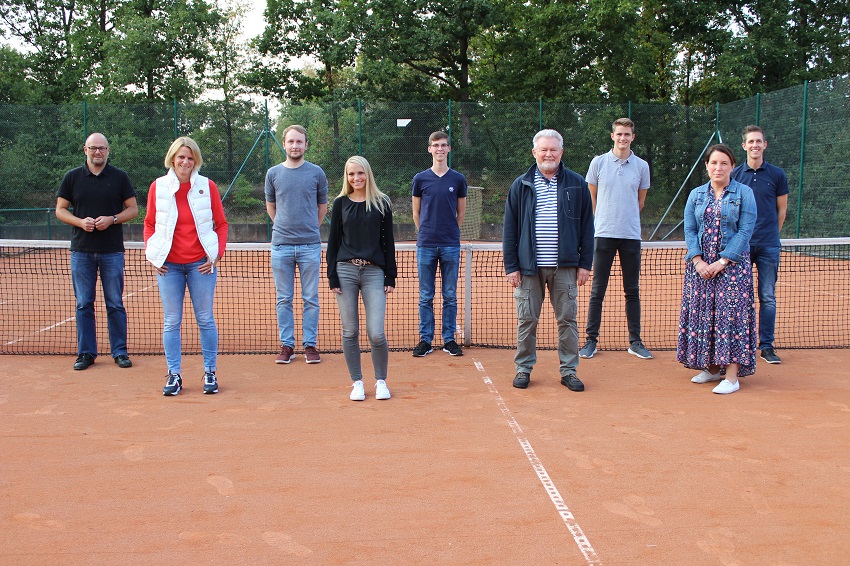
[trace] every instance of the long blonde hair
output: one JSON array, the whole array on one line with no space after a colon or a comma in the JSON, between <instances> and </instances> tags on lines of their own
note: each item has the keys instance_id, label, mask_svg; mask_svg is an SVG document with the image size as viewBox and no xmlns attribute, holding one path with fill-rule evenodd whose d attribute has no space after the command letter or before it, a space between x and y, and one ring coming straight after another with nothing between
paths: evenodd
<instances>
[{"instance_id":1,"label":"long blonde hair","mask_svg":"<svg viewBox=\"0 0 850 566\"><path fill-rule=\"evenodd\" d=\"M349 183L347 175L349 164L356 164L362 166L366 174L367 179L366 186L366 207L367 211L374 207L383 215L390 207L390 200L388 196L379 189L376 183L370 164L364 157L355 155L349 158L345 163L342 188L338 196L341 197L350 195L354 190Z\"/></svg>"}]
</instances>

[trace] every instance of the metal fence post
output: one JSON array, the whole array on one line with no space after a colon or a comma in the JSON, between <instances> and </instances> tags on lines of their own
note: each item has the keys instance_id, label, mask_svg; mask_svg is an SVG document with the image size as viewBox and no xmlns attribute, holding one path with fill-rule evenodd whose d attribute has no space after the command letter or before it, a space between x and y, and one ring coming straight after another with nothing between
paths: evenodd
<instances>
[{"instance_id":1,"label":"metal fence post","mask_svg":"<svg viewBox=\"0 0 850 566\"><path fill-rule=\"evenodd\" d=\"M755 104L755 125L760 125L760 93L757 93L755 99L756 97Z\"/></svg>"},{"instance_id":2,"label":"metal fence post","mask_svg":"<svg viewBox=\"0 0 850 566\"><path fill-rule=\"evenodd\" d=\"M447 107L448 115L448 133L447 131L449 137L448 142L450 147L452 144L453 133L452 122L452 100L449 98ZM448 167L451 168L452 166L452 156L453 152L449 152L448 159Z\"/></svg>"},{"instance_id":3,"label":"metal fence post","mask_svg":"<svg viewBox=\"0 0 850 566\"><path fill-rule=\"evenodd\" d=\"M542 98L539 98L539 103L538 116L539 126L538 131L542 131L543 129L543 103Z\"/></svg>"},{"instance_id":4,"label":"metal fence post","mask_svg":"<svg viewBox=\"0 0 850 566\"><path fill-rule=\"evenodd\" d=\"M175 97L173 100L173 115L174 135L174 139L177 139L179 137L178 122L178 105L177 100Z\"/></svg>"},{"instance_id":5,"label":"metal fence post","mask_svg":"<svg viewBox=\"0 0 850 566\"><path fill-rule=\"evenodd\" d=\"M803 86L802 117L800 150L797 205L797 217L796 238L800 238L801 228L802 194L803 188L804 167L807 121L807 105L808 85L809 81L805 80Z\"/></svg>"},{"instance_id":6,"label":"metal fence post","mask_svg":"<svg viewBox=\"0 0 850 566\"><path fill-rule=\"evenodd\" d=\"M83 124L84 134L83 139L86 140L88 136L87 127L87 102L85 99L82 101L83 105Z\"/></svg>"},{"instance_id":7,"label":"metal fence post","mask_svg":"<svg viewBox=\"0 0 850 566\"><path fill-rule=\"evenodd\" d=\"M358 155L363 156L363 135L362 112L362 99L358 98Z\"/></svg>"}]
</instances>

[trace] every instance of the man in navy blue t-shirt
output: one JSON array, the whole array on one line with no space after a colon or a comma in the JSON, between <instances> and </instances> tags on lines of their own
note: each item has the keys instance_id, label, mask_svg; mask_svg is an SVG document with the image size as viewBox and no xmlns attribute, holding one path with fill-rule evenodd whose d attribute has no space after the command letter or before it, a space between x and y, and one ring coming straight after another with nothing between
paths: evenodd
<instances>
[{"instance_id":1,"label":"man in navy blue t-shirt","mask_svg":"<svg viewBox=\"0 0 850 566\"><path fill-rule=\"evenodd\" d=\"M412 209L414 222L418 230L417 247L417 259L420 296L419 300L420 340L413 352L413 357L422 357L433 351L432 346L435 322L433 304L435 289L436 272L439 264L441 276L442 306L442 328L443 350L453 356L462 356L463 352L455 340L457 309L456 293L460 255L460 228L466 211L467 182L465 176L448 167L448 156L451 150L447 134L441 131L430 134L428 151L432 156L432 166L414 177L412 184Z\"/></svg>"},{"instance_id":2,"label":"man in navy blue t-shirt","mask_svg":"<svg viewBox=\"0 0 850 566\"><path fill-rule=\"evenodd\" d=\"M789 190L786 174L782 169L766 162L763 155L767 145L762 128L750 124L742 132L743 141L742 146L747 154L747 161L733 170L732 178L750 187L753 191L757 205L757 220L750 243L751 261L756 265L758 277L759 315L759 341L760 357L768 363L773 364L782 363L773 346L776 314L775 289L781 252L780 232L786 217Z\"/></svg>"}]
</instances>

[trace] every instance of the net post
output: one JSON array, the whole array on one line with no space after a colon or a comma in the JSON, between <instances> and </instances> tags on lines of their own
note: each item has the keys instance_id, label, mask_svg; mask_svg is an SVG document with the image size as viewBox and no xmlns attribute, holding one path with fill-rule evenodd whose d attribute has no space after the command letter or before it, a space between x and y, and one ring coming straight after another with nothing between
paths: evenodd
<instances>
[{"instance_id":1,"label":"net post","mask_svg":"<svg viewBox=\"0 0 850 566\"><path fill-rule=\"evenodd\" d=\"M465 244L465 261L464 284L465 291L464 296L464 325L463 342L465 347L471 346L472 320L472 267L473 255L472 244Z\"/></svg>"}]
</instances>

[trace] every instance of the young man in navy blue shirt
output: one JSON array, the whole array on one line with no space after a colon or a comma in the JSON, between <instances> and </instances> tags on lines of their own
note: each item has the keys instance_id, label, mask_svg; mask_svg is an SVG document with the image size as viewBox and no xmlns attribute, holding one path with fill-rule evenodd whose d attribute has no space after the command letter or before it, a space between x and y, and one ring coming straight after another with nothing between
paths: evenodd
<instances>
[{"instance_id":1,"label":"young man in navy blue shirt","mask_svg":"<svg viewBox=\"0 0 850 566\"><path fill-rule=\"evenodd\" d=\"M441 272L443 350L453 356L463 356L462 350L455 340L457 309L456 293L460 255L460 230L466 210L467 182L464 175L448 167L448 156L451 150L447 134L441 131L430 134L428 151L432 156L432 166L414 177L412 184L412 205L413 219L418 231L417 246L417 259L420 295L419 302L419 328L420 340L413 352L413 357L423 357L433 351L432 346L435 322L433 303L437 266Z\"/></svg>"},{"instance_id":2,"label":"young man in navy blue shirt","mask_svg":"<svg viewBox=\"0 0 850 566\"><path fill-rule=\"evenodd\" d=\"M786 217L789 190L786 174L782 169L765 161L763 154L768 146L762 128L750 124L742 132L743 141L742 146L747 154L747 160L732 171L732 178L750 187L753 191L757 205L757 220L750 243L751 260L756 266L758 274L759 316L759 341L760 357L768 363L773 364L782 363L773 346L776 314L775 289L778 273L781 247L779 234Z\"/></svg>"}]
</instances>

